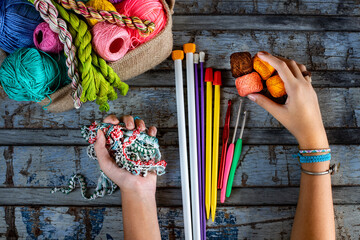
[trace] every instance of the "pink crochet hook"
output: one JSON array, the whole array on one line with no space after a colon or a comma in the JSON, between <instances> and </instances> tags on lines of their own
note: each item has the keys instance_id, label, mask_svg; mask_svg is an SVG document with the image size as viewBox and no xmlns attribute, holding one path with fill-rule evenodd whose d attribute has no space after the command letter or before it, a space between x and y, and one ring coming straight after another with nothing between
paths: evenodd
<instances>
[{"instance_id":1,"label":"pink crochet hook","mask_svg":"<svg viewBox=\"0 0 360 240\"><path fill-rule=\"evenodd\" d=\"M223 203L224 203L226 194L227 183L231 166L234 152L234 149L235 145L234 145L240 116L243 99L240 100L240 102L237 117L234 131L233 136L232 142L229 146L226 156L224 173L223 180L223 184L221 189L220 202Z\"/></svg>"}]
</instances>

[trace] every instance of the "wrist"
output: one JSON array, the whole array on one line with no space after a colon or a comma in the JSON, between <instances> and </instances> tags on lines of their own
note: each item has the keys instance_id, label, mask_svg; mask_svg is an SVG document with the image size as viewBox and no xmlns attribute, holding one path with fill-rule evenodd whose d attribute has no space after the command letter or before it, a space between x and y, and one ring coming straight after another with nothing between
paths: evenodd
<instances>
[{"instance_id":1,"label":"wrist","mask_svg":"<svg viewBox=\"0 0 360 240\"><path fill-rule=\"evenodd\" d=\"M325 161L327 162L308 163L302 163L301 166L304 170L314 172L321 172L329 170L330 166L330 161Z\"/></svg>"},{"instance_id":2,"label":"wrist","mask_svg":"<svg viewBox=\"0 0 360 240\"><path fill-rule=\"evenodd\" d=\"M299 149L318 149L329 148L329 145L326 133L324 129L315 133L315 132L305 135L303 135L297 139L299 144Z\"/></svg>"},{"instance_id":3,"label":"wrist","mask_svg":"<svg viewBox=\"0 0 360 240\"><path fill-rule=\"evenodd\" d=\"M120 189L122 199L123 198L130 199L133 201L143 201L141 200L148 201L154 199L155 199L155 191L149 190L145 190L139 191L141 190L124 190Z\"/></svg>"}]
</instances>

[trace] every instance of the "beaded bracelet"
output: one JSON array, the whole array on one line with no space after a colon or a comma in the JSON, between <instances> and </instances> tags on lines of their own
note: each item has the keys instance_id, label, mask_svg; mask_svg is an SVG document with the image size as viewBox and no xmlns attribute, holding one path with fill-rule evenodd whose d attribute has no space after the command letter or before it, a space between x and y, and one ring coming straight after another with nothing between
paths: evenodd
<instances>
[{"instance_id":1,"label":"beaded bracelet","mask_svg":"<svg viewBox=\"0 0 360 240\"><path fill-rule=\"evenodd\" d=\"M326 149L322 149L306 150L299 150L300 155L301 154L308 153L330 153L331 151L331 149L329 148L324 148Z\"/></svg>"},{"instance_id":2,"label":"beaded bracelet","mask_svg":"<svg viewBox=\"0 0 360 240\"><path fill-rule=\"evenodd\" d=\"M323 154L325 155L309 156L304 156L299 153L295 155L293 155L294 158L298 157L300 163L310 163L321 162L330 161L331 159L331 153Z\"/></svg>"}]
</instances>

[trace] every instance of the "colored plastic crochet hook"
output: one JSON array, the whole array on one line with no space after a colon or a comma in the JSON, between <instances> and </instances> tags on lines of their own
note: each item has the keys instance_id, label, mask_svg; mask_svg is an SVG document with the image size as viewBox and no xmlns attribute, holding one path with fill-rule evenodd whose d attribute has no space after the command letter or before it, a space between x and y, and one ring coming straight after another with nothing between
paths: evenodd
<instances>
[{"instance_id":1,"label":"colored plastic crochet hook","mask_svg":"<svg viewBox=\"0 0 360 240\"><path fill-rule=\"evenodd\" d=\"M208 220L210 215L211 195L211 173L212 147L211 142L212 144L212 91L213 73L213 69L211 68L207 68L206 70L205 77L205 81L207 86L206 89L206 162L205 191L205 200L206 216Z\"/></svg>"},{"instance_id":2,"label":"colored plastic crochet hook","mask_svg":"<svg viewBox=\"0 0 360 240\"><path fill-rule=\"evenodd\" d=\"M228 178L230 170L234 152L234 146L237 129L241 112L241 109L243 100L241 98L240 102L237 117L234 131L233 135L232 142L229 146L227 153L226 158L224 173L223 184L221 189L220 202L223 203L224 203L225 199L226 190Z\"/></svg>"},{"instance_id":3,"label":"colored plastic crochet hook","mask_svg":"<svg viewBox=\"0 0 360 240\"><path fill-rule=\"evenodd\" d=\"M196 49L196 45L192 43L188 43L183 46L184 51L186 54L186 61L187 83L188 112L189 141L190 170L191 190L192 215L193 231L193 240L200 240L200 221L199 196L198 171L197 151L196 122L195 92L195 89L193 55Z\"/></svg>"},{"instance_id":4,"label":"colored plastic crochet hook","mask_svg":"<svg viewBox=\"0 0 360 240\"><path fill-rule=\"evenodd\" d=\"M235 150L230 172L226 190L226 197L230 197L233 183L234 178L238 162L240 158L242 150L242 138L246 120L247 112L248 111L244 111L244 116L241 129L240 135L235 147Z\"/></svg>"},{"instance_id":5,"label":"colored plastic crochet hook","mask_svg":"<svg viewBox=\"0 0 360 240\"><path fill-rule=\"evenodd\" d=\"M206 221L205 200L205 108L204 87L204 69L205 55L204 51L199 53L200 59L200 77L201 75L200 84L200 91L201 113L201 169L202 185L202 201L201 203L202 207L202 211L200 214L201 220L203 224L202 231L202 240L206 240Z\"/></svg>"},{"instance_id":6,"label":"colored plastic crochet hook","mask_svg":"<svg viewBox=\"0 0 360 240\"><path fill-rule=\"evenodd\" d=\"M199 54L195 53L194 56L194 64L195 84L195 88L196 110L196 120L197 142L197 146L198 168L198 172L199 194L199 205L200 213L199 211L200 223L200 231L201 239L203 239L202 235L203 233L204 223L202 215L202 212L205 211L203 202L204 202L202 191L203 187L202 174L202 169L201 148L201 133L200 116L200 112L199 85L198 72Z\"/></svg>"},{"instance_id":7,"label":"colored plastic crochet hook","mask_svg":"<svg viewBox=\"0 0 360 240\"><path fill-rule=\"evenodd\" d=\"M174 60L175 70L176 97L177 107L178 132L179 138L180 169L181 173L182 199L183 207L184 231L185 239L190 240L192 239L192 224L191 215L190 194L189 177L188 168L187 145L185 118L184 95L183 82L182 65L182 61L184 57L184 52L181 50L176 50L172 52L172 59Z\"/></svg>"},{"instance_id":8,"label":"colored plastic crochet hook","mask_svg":"<svg viewBox=\"0 0 360 240\"><path fill-rule=\"evenodd\" d=\"M215 85L214 94L214 118L213 143L213 147L212 170L212 181L211 185L212 189L211 196L211 204L212 220L214 223L216 210L217 202L217 187L218 165L218 160L219 156L218 152L219 148L219 133L220 111L220 87L222 83L221 78L221 73L220 71L216 71L214 75L214 80L213 85Z\"/></svg>"},{"instance_id":9,"label":"colored plastic crochet hook","mask_svg":"<svg viewBox=\"0 0 360 240\"><path fill-rule=\"evenodd\" d=\"M225 119L225 123L223 131L222 140L222 149L220 165L218 181L218 189L221 189L223 184L223 179L225 163L226 152L228 143L229 135L229 127L231 111L231 100L228 100L228 106Z\"/></svg>"}]
</instances>

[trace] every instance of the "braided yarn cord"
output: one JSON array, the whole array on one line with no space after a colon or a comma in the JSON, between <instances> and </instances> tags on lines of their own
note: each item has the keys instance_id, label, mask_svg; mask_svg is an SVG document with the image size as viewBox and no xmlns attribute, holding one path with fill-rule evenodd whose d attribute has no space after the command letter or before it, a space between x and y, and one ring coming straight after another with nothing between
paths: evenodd
<instances>
[{"instance_id":1,"label":"braided yarn cord","mask_svg":"<svg viewBox=\"0 0 360 240\"><path fill-rule=\"evenodd\" d=\"M58 12L56 8L50 0L31 0L37 10L40 14L44 21L48 23L52 31L58 34L60 40L64 45L64 50L67 57L66 64L68 68L68 75L72 81L72 88L73 90L72 97L74 100L74 106L76 109L80 108L81 104L80 98L82 93L82 87L80 83L80 78L78 72L77 73L78 64L76 56L76 48L73 43L72 35L68 31L66 22L62 19L58 17Z\"/></svg>"},{"instance_id":2,"label":"braided yarn cord","mask_svg":"<svg viewBox=\"0 0 360 240\"><path fill-rule=\"evenodd\" d=\"M98 129L104 132L106 140L106 147L110 154L115 160L118 166L126 170L134 175L140 175L145 177L149 171L153 171L159 176L164 174L167 163L163 159L162 161L157 138L148 135L138 129L131 131L126 129L124 125L116 125L105 123L94 123L88 127L85 126L81 129L82 135L90 144L87 149L88 156L92 159L97 160L96 154L94 148L94 144L96 140ZM100 170L101 175L100 175L96 189L90 196L87 196L88 189L84 177L80 174L73 175L70 179L67 187L61 188L54 188L51 193L60 192L68 194L75 189L77 180L80 183L82 196L86 199L92 200L99 197L103 197L107 194L110 195L116 190L117 185L113 182Z\"/></svg>"},{"instance_id":3,"label":"braided yarn cord","mask_svg":"<svg viewBox=\"0 0 360 240\"><path fill-rule=\"evenodd\" d=\"M88 19L93 19L99 21L106 21L113 24L116 24L121 27L127 27L133 29L137 29L146 35L152 33L155 28L155 24L148 20L142 20L137 17L129 17L114 11L97 10L91 7L86 6L84 2L72 0L57 0L64 8L68 9L72 9L75 13L79 14Z\"/></svg>"},{"instance_id":4,"label":"braided yarn cord","mask_svg":"<svg viewBox=\"0 0 360 240\"><path fill-rule=\"evenodd\" d=\"M82 77L82 83L83 93L80 98L82 102L93 101L96 99L96 103L101 106L98 108L102 111L109 111L109 106L106 100L114 100L118 97L113 87L117 87L122 95L126 95L129 88L127 84L122 82L118 76L109 65L107 65L105 61L99 57L93 52L91 42L92 37L90 32L86 23L78 18L75 14L68 12L59 4L55 3L55 5L60 15L65 21L69 23L69 31L73 37L75 46L78 48L77 55L81 64L79 64L79 71Z\"/></svg>"}]
</instances>

